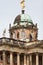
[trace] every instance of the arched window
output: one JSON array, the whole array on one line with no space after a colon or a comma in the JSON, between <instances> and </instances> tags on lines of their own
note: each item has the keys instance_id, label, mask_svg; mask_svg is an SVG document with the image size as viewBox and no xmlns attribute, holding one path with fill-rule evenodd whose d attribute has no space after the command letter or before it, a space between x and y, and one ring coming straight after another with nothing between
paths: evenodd
<instances>
[{"instance_id":1,"label":"arched window","mask_svg":"<svg viewBox=\"0 0 43 65\"><path fill-rule=\"evenodd\" d=\"M31 32L30 36L30 40L31 42L34 38L34 32Z\"/></svg>"},{"instance_id":2,"label":"arched window","mask_svg":"<svg viewBox=\"0 0 43 65\"><path fill-rule=\"evenodd\" d=\"M30 33L30 41L32 41L32 35Z\"/></svg>"},{"instance_id":3,"label":"arched window","mask_svg":"<svg viewBox=\"0 0 43 65\"><path fill-rule=\"evenodd\" d=\"M11 31L10 35L11 39L13 37L13 33Z\"/></svg>"},{"instance_id":4,"label":"arched window","mask_svg":"<svg viewBox=\"0 0 43 65\"><path fill-rule=\"evenodd\" d=\"M17 38L19 38L19 31L17 34Z\"/></svg>"}]
</instances>

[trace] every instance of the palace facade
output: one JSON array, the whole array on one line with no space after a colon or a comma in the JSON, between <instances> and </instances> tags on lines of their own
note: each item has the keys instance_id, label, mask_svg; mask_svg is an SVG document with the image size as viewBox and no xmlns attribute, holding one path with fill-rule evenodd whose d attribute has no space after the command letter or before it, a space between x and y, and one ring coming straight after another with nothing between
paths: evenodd
<instances>
[{"instance_id":1,"label":"palace facade","mask_svg":"<svg viewBox=\"0 0 43 65\"><path fill-rule=\"evenodd\" d=\"M15 19L14 20L13 26L12 27L10 23L9 28L9 30L10 38L8 38L4 37L0 38L0 65L43 65L43 40L39 40L37 39L38 35L38 29L37 24L34 24L31 18L28 14L25 14L24 10L22 10L22 14L17 15Z\"/></svg>"}]
</instances>

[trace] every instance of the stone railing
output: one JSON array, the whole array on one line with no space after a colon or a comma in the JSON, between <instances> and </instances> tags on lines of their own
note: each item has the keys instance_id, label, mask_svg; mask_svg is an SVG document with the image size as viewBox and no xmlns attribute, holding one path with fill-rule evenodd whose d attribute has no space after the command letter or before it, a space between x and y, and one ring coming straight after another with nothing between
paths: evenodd
<instances>
[{"instance_id":1,"label":"stone railing","mask_svg":"<svg viewBox=\"0 0 43 65\"><path fill-rule=\"evenodd\" d=\"M43 40L39 40L31 42L26 43L28 42L24 41L22 41L15 39L3 37L1 38L0 39L0 44L6 44L18 46L22 47L26 47L29 46L27 47L31 46L35 46L39 44L42 44L43 42Z\"/></svg>"},{"instance_id":2,"label":"stone railing","mask_svg":"<svg viewBox=\"0 0 43 65\"><path fill-rule=\"evenodd\" d=\"M24 46L24 45L26 42L18 40L17 40L10 38L3 37L1 38L0 39L0 44L8 44L17 45L18 46L19 45Z\"/></svg>"}]
</instances>

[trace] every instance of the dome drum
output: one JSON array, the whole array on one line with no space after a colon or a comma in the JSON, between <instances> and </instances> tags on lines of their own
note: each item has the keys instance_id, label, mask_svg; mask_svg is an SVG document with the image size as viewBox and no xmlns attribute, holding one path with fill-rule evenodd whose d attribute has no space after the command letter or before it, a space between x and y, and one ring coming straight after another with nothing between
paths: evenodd
<instances>
[{"instance_id":1,"label":"dome drum","mask_svg":"<svg viewBox=\"0 0 43 65\"><path fill-rule=\"evenodd\" d=\"M29 15L24 13L24 10L21 15L20 13L18 16L17 15L14 21L13 27L11 27L11 25L9 30L12 34L12 37L23 41L29 41L29 40L33 41L37 39L37 32L38 30L37 25L34 25L32 20L30 16ZM22 30L24 31L21 31ZM32 31L34 32L31 32ZM15 33L14 34L14 32L15 32Z\"/></svg>"}]
</instances>

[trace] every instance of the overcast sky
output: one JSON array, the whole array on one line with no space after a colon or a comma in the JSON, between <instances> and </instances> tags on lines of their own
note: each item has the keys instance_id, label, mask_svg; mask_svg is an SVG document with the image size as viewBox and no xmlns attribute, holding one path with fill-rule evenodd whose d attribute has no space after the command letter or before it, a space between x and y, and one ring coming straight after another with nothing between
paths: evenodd
<instances>
[{"instance_id":1,"label":"overcast sky","mask_svg":"<svg viewBox=\"0 0 43 65\"><path fill-rule=\"evenodd\" d=\"M9 28L9 23L10 25L10 22L13 27L13 23L16 16L21 13L21 9L20 2L22 0L0 0L0 37L2 37L3 31L6 27L6 37L10 36L8 34L9 30L8 32ZM34 24L37 23L38 25L38 39L43 39L43 0L25 0L25 7L26 5L25 9L25 13L29 15L30 15L30 16L32 19Z\"/></svg>"}]
</instances>

